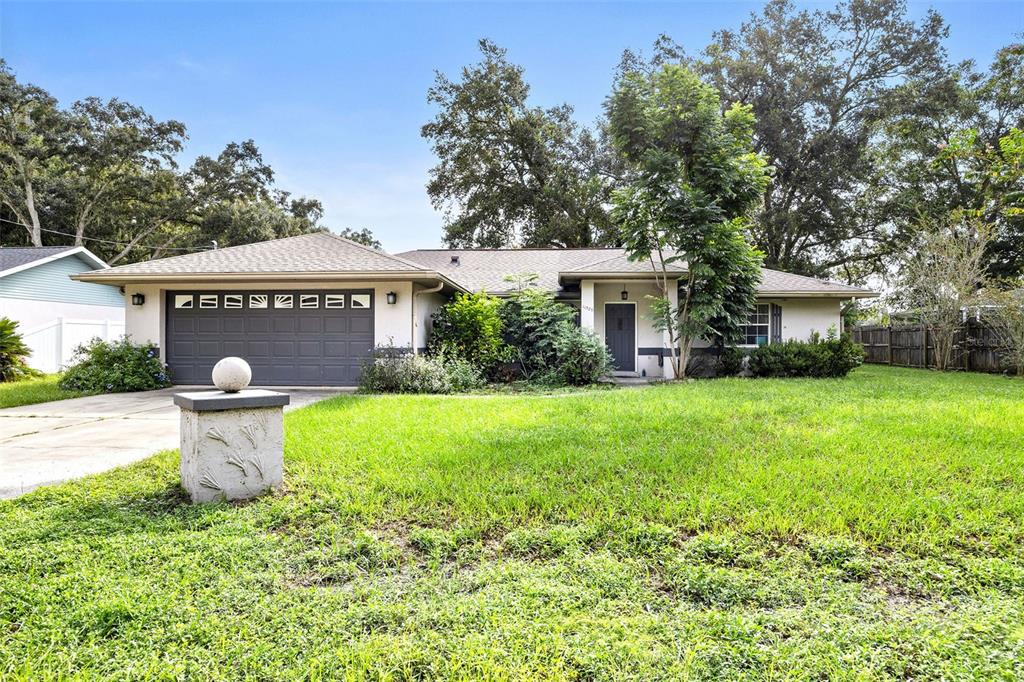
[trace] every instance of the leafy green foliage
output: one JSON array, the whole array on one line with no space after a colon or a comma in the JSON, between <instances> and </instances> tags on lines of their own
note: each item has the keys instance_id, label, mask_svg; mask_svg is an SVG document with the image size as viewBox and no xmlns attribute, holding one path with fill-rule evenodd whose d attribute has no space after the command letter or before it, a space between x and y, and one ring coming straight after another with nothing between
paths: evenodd
<instances>
[{"instance_id":1,"label":"leafy green foliage","mask_svg":"<svg viewBox=\"0 0 1024 682\"><path fill-rule=\"evenodd\" d=\"M356 230L353 228L344 228L339 233L339 235L357 243L379 250L383 249L382 243L377 239L369 228L364 228L360 230Z\"/></svg>"},{"instance_id":2,"label":"leafy green foliage","mask_svg":"<svg viewBox=\"0 0 1024 682\"><path fill-rule=\"evenodd\" d=\"M461 292L450 302L438 309L432 316L432 325L429 345L433 353L443 352L463 358L486 373L491 371L505 359L507 353L502 338L502 319L500 315L501 300L482 292L469 294Z\"/></svg>"},{"instance_id":3,"label":"leafy green foliage","mask_svg":"<svg viewBox=\"0 0 1024 682\"><path fill-rule=\"evenodd\" d=\"M757 377L797 377L836 378L845 377L851 371L862 364L864 359L864 349L845 335L840 338L814 342L802 342L793 340L761 346L751 352L748 369Z\"/></svg>"},{"instance_id":4,"label":"leafy green foliage","mask_svg":"<svg viewBox=\"0 0 1024 682\"><path fill-rule=\"evenodd\" d=\"M159 121L137 106L115 98L106 102L91 96L64 108L42 88L18 82L8 65L0 59L0 202L24 228L5 232L8 241L14 236L31 245L85 243L110 264L209 248L212 242L227 246L296 235L319 229L322 207L316 199L296 198L273 186L273 172L252 140L228 143L217 156L198 155L187 168L179 168L178 159L187 138L185 125L175 120Z\"/></svg>"},{"instance_id":5,"label":"leafy green foliage","mask_svg":"<svg viewBox=\"0 0 1024 682\"><path fill-rule=\"evenodd\" d=\"M866 365L843 380L777 380L674 383L638 389L513 396L342 396L286 414L287 492L239 504L190 505L179 490L178 456L172 451L108 473L0 502L0 668L9 679L186 679L675 680L1018 679L1021 671L1021 624L1024 620L1023 405L1020 380Z\"/></svg>"},{"instance_id":6,"label":"leafy green foliage","mask_svg":"<svg viewBox=\"0 0 1024 682\"><path fill-rule=\"evenodd\" d=\"M446 394L481 387L485 382L481 371L465 358L450 352L440 352L430 356L411 354L408 349L385 347L378 347L361 372L359 390L366 393L407 393Z\"/></svg>"},{"instance_id":7,"label":"leafy green foliage","mask_svg":"<svg viewBox=\"0 0 1024 682\"><path fill-rule=\"evenodd\" d=\"M534 246L587 246L615 239L605 208L611 187L604 179L616 162L600 135L579 126L573 119L571 106L563 105L545 109L528 105L529 86L524 79L522 68L507 61L506 51L486 39L479 42L482 61L463 69L461 81L455 82L438 73L426 99L440 109L434 119L422 127L422 136L429 140L438 159L427 188L434 207L445 214L445 241L451 246L469 247Z\"/></svg>"},{"instance_id":8,"label":"leafy green foliage","mask_svg":"<svg viewBox=\"0 0 1024 682\"><path fill-rule=\"evenodd\" d=\"M559 357L556 341L563 326L575 321L575 312L570 306L556 301L553 294L534 288L529 280L503 301L499 311L502 320L504 341L512 349L524 375L529 378L546 372L557 365Z\"/></svg>"},{"instance_id":9,"label":"leafy green foliage","mask_svg":"<svg viewBox=\"0 0 1024 682\"><path fill-rule=\"evenodd\" d=\"M557 384L579 386L593 384L612 372L612 359L609 351L603 340L590 331L582 329L574 323L562 322L555 328L553 338L553 348L556 361L551 370L550 379L554 379Z\"/></svg>"},{"instance_id":10,"label":"leafy green foliage","mask_svg":"<svg viewBox=\"0 0 1024 682\"><path fill-rule=\"evenodd\" d=\"M632 259L650 263L661 294L650 302L655 329L668 335L676 352L670 358L676 378L684 376L694 340L735 337L754 303L761 274L761 255L747 241L748 217L759 202L770 178L764 159L753 150L754 119L749 106L734 104L723 112L718 93L691 71L676 65L666 65L652 72L626 72L621 76L607 107L615 144L631 166L631 184L615 192L613 216L620 228L623 245ZM685 264L686 270L676 286L676 273L669 274L674 264Z\"/></svg>"},{"instance_id":11,"label":"leafy green foliage","mask_svg":"<svg viewBox=\"0 0 1024 682\"><path fill-rule=\"evenodd\" d=\"M745 359L747 355L743 350L734 346L727 346L722 348L718 358L717 374L721 376L737 376L743 369Z\"/></svg>"},{"instance_id":12,"label":"leafy green foliage","mask_svg":"<svg viewBox=\"0 0 1024 682\"><path fill-rule=\"evenodd\" d=\"M133 344L128 336L114 341L95 340L76 348L73 363L62 374L59 385L63 390L91 392L123 392L151 390L168 386L171 382L168 368L161 362L157 348L151 343Z\"/></svg>"},{"instance_id":13,"label":"leafy green foliage","mask_svg":"<svg viewBox=\"0 0 1024 682\"><path fill-rule=\"evenodd\" d=\"M882 259L900 247L900 235L892 230L891 217L877 211L868 198L877 173L883 138L874 133L881 122L919 106L917 84L943 79L949 68L941 44L948 30L938 13L929 11L915 23L902 0L875 2L842 0L832 9L806 10L787 0L771 0L736 30L720 30L692 65L720 91L725 102L749 104L756 118L755 131L756 148L776 170L764 196L763 206L751 226L755 243L765 254L768 267L818 276L840 267L853 278L882 268Z\"/></svg>"},{"instance_id":14,"label":"leafy green foliage","mask_svg":"<svg viewBox=\"0 0 1024 682\"><path fill-rule=\"evenodd\" d=\"M0 317L0 382L10 382L41 375L40 373L32 369L26 364L27 358L31 355L31 351L18 331L18 322L5 317Z\"/></svg>"}]
</instances>

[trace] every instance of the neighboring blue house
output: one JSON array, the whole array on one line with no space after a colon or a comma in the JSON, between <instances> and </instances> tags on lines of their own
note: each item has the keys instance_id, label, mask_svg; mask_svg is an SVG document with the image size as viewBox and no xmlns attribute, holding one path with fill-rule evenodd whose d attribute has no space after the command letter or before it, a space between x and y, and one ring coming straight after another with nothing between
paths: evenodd
<instances>
[{"instance_id":1,"label":"neighboring blue house","mask_svg":"<svg viewBox=\"0 0 1024 682\"><path fill-rule=\"evenodd\" d=\"M70 361L75 347L95 337L110 339L123 335L125 315L123 298L116 288L72 280L69 276L107 268L107 264L83 247L0 247L0 317L7 317L19 323L19 329L33 353L30 365L45 372L54 372Z\"/></svg>"}]
</instances>

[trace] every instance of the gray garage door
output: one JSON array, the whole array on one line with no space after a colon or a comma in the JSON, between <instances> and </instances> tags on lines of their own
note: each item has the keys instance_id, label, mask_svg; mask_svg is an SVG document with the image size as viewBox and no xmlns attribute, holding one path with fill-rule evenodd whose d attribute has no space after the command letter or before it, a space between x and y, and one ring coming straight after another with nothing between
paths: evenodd
<instances>
[{"instance_id":1,"label":"gray garage door","mask_svg":"<svg viewBox=\"0 0 1024 682\"><path fill-rule=\"evenodd\" d=\"M210 384L212 367L221 358L231 356L243 357L253 369L252 385L353 385L357 383L360 370L373 348L373 294L372 290L288 291L182 291L167 292L167 361L176 384Z\"/></svg>"}]
</instances>

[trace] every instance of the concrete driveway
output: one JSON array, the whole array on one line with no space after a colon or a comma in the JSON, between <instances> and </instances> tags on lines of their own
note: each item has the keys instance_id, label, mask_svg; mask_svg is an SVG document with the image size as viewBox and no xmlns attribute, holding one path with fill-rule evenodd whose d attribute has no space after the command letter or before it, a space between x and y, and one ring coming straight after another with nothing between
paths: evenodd
<instances>
[{"instance_id":1,"label":"concrete driveway","mask_svg":"<svg viewBox=\"0 0 1024 682\"><path fill-rule=\"evenodd\" d=\"M0 410L0 498L14 497L40 486L98 473L142 459L158 451L177 448L179 444L179 410L172 402L172 394L189 390L186 386L154 391L92 396ZM351 390L340 388L283 388L291 397L290 410Z\"/></svg>"}]
</instances>

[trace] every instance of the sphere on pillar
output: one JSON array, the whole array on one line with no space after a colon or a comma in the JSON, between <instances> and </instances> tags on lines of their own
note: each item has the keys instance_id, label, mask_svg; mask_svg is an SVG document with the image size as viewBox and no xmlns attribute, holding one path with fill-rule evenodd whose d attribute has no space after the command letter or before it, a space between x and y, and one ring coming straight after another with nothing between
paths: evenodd
<instances>
[{"instance_id":1,"label":"sphere on pillar","mask_svg":"<svg viewBox=\"0 0 1024 682\"><path fill-rule=\"evenodd\" d=\"M215 386L220 390L231 393L240 391L248 386L253 376L249 365L244 359L237 357L226 357L217 362L212 371L212 379Z\"/></svg>"}]
</instances>

